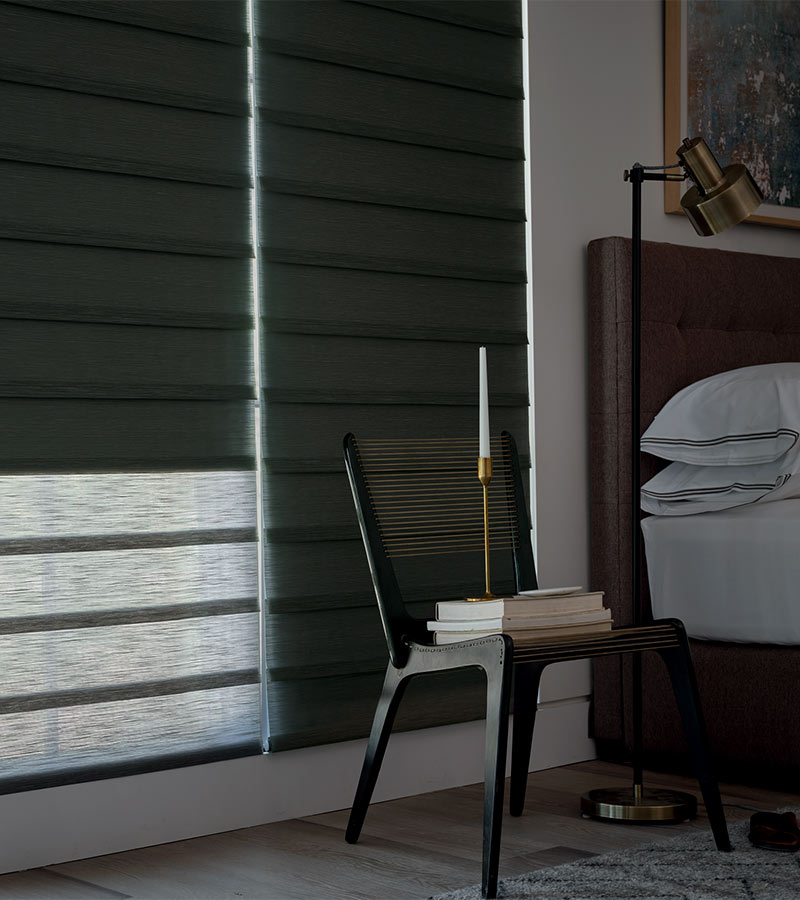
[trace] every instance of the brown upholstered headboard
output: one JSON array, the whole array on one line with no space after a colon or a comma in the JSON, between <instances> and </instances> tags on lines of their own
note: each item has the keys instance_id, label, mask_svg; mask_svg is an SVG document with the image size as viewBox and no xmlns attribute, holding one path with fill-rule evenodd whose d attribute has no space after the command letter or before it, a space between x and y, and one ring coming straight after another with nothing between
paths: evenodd
<instances>
[{"instance_id":1,"label":"brown upholstered headboard","mask_svg":"<svg viewBox=\"0 0 800 900\"><path fill-rule=\"evenodd\" d=\"M651 242L643 243L642 290L641 431L664 404L679 389L711 374L747 365L800 360L800 260ZM605 590L617 624L630 623L630 346L630 240L612 236L589 243L590 485L591 587ZM789 672L800 670L800 650L734 645L694 643L693 650L699 678L704 667L736 665L737 682L741 681L741 666L762 665L770 653L782 655ZM595 670L595 732L600 741L618 741L620 730L619 662L598 663ZM646 722L646 739L669 743L667 723L654 723L649 731ZM642 481L648 480L662 463L646 454L642 459ZM712 699L725 685L716 685L710 673L701 689ZM723 663L707 656L714 648L727 650ZM763 752L754 745L745 755ZM717 740L729 740L718 729ZM749 702L762 702L754 693ZM792 741L800 747L800 733Z\"/></svg>"}]
</instances>

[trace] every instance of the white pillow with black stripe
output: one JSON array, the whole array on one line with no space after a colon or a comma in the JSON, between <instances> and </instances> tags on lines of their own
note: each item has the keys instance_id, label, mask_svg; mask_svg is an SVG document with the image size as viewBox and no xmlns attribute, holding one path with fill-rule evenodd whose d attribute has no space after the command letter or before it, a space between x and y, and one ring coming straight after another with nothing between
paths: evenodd
<instances>
[{"instance_id":1,"label":"white pillow with black stripe","mask_svg":"<svg viewBox=\"0 0 800 900\"><path fill-rule=\"evenodd\" d=\"M735 369L715 375L692 384L674 395L656 416L642 437L641 447L643 451L665 459L703 466L724 466L753 465L773 461L781 457L797 444L800 433L800 363L777 363Z\"/></svg>"},{"instance_id":2,"label":"white pillow with black stripe","mask_svg":"<svg viewBox=\"0 0 800 900\"><path fill-rule=\"evenodd\" d=\"M643 510L658 515L688 515L731 508L757 501L764 502L800 496L800 444L796 444L794 448L777 460L756 465L730 466L711 465L700 466L679 462L672 463L647 482L641 489L641 506Z\"/></svg>"}]
</instances>

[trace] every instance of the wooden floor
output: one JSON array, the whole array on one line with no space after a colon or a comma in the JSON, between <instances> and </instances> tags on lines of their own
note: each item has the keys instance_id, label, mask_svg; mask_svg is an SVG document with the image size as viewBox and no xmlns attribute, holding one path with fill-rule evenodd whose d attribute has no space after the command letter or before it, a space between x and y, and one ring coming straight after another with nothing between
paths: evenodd
<instances>
[{"instance_id":1,"label":"wooden floor","mask_svg":"<svg viewBox=\"0 0 800 900\"><path fill-rule=\"evenodd\" d=\"M19 873L0 876L0 898L98 900L105 898L136 898L140 900L360 900L423 900L433 893L479 882L482 823L482 785L475 785L372 805L359 844L347 845L342 838L348 811L340 811ZM629 770L602 762L589 762L530 774L527 807L522 818L504 817L500 878L651 840L666 838L685 830L707 828L705 816L679 826L634 826L607 824L583 819L578 812L578 796L588 789L629 784ZM723 801L770 809L800 804L800 795L722 784ZM695 781L679 777L648 775L645 784L696 791ZM728 820L749 817L750 811L728 807Z\"/></svg>"}]
</instances>

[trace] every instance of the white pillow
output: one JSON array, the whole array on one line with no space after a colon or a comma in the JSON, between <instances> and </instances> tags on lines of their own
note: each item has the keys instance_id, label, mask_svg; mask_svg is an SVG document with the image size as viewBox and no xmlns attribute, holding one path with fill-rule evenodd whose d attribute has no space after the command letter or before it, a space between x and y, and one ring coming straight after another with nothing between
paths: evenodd
<instances>
[{"instance_id":1,"label":"white pillow","mask_svg":"<svg viewBox=\"0 0 800 900\"><path fill-rule=\"evenodd\" d=\"M764 502L800 496L800 443L778 460L756 465L734 466L700 466L679 462L672 463L647 482L641 489L641 506L643 510L658 515L687 515L730 508L757 501Z\"/></svg>"},{"instance_id":2,"label":"white pillow","mask_svg":"<svg viewBox=\"0 0 800 900\"><path fill-rule=\"evenodd\" d=\"M694 383L674 395L656 416L642 437L640 449L661 458L703 466L753 465L777 460L797 443L800 432L800 363L778 363L741 368L721 373Z\"/></svg>"}]
</instances>

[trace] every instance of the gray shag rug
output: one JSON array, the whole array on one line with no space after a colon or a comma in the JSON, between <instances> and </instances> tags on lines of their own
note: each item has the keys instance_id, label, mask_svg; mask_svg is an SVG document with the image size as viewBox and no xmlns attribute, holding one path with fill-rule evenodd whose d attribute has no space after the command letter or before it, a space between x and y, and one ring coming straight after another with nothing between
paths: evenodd
<instances>
[{"instance_id":1,"label":"gray shag rug","mask_svg":"<svg viewBox=\"0 0 800 900\"><path fill-rule=\"evenodd\" d=\"M497 896L503 900L800 900L800 853L779 852L756 848L748 841L749 820L728 823L734 852L722 853L717 851L710 831L694 831L680 836L580 860L576 862L538 870L521 876L501 880ZM480 900L480 891L478 885L431 897L427 900Z\"/></svg>"}]
</instances>

